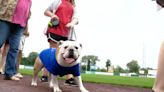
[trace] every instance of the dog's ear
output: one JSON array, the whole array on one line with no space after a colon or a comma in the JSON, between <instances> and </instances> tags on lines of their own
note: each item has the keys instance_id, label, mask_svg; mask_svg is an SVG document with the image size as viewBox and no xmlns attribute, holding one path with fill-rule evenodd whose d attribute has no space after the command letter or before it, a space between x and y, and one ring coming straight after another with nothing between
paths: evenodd
<instances>
[{"instance_id":1,"label":"dog's ear","mask_svg":"<svg viewBox=\"0 0 164 92\"><path fill-rule=\"evenodd\" d=\"M62 44L63 44L63 40L61 40L56 44L59 46Z\"/></svg>"}]
</instances>

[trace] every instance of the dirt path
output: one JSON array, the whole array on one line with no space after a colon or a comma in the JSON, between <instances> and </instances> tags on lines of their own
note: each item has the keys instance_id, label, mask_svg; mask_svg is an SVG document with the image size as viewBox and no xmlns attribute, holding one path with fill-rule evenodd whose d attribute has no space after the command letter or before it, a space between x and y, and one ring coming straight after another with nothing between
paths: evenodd
<instances>
[{"instance_id":1,"label":"dirt path","mask_svg":"<svg viewBox=\"0 0 164 92\"><path fill-rule=\"evenodd\" d=\"M3 80L3 78L1 74L0 77L0 92L52 92L54 91L50 88L49 87L48 83L40 83L42 82L38 81L38 85L39 86L35 87L30 86L31 80L31 76L25 76L21 81L17 82L9 80ZM119 86L106 84L102 84L88 83L84 83L84 86L91 92L151 92L151 89L141 88L131 87ZM67 86L63 85L64 83L64 81L60 80L59 83L60 87L63 91L64 92L80 92L78 88L76 87Z\"/></svg>"}]
</instances>

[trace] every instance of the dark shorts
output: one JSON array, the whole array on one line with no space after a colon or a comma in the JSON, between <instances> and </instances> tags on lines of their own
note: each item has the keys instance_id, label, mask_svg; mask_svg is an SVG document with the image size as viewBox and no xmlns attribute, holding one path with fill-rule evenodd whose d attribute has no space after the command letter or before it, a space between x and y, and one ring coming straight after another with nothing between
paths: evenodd
<instances>
[{"instance_id":1,"label":"dark shorts","mask_svg":"<svg viewBox=\"0 0 164 92\"><path fill-rule=\"evenodd\" d=\"M47 34L48 42L53 41L53 42L57 42L61 40L65 41L69 39L66 37L61 36L56 34L50 33Z\"/></svg>"}]
</instances>

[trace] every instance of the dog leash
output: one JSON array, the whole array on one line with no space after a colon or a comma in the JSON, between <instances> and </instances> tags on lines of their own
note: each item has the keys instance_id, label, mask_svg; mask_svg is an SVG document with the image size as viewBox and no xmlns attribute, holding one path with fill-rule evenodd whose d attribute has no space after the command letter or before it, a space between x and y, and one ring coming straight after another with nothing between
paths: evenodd
<instances>
[{"instance_id":1,"label":"dog leash","mask_svg":"<svg viewBox=\"0 0 164 92\"><path fill-rule=\"evenodd\" d=\"M68 36L68 40L77 40L76 33L75 34L75 29L73 28L71 28ZM73 39L73 34L74 36L75 39Z\"/></svg>"}]
</instances>

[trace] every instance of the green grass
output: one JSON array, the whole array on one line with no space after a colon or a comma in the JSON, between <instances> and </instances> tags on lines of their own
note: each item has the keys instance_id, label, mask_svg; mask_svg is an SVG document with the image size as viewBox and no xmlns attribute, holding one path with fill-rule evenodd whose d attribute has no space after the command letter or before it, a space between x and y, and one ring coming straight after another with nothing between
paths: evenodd
<instances>
[{"instance_id":1,"label":"green grass","mask_svg":"<svg viewBox=\"0 0 164 92\"><path fill-rule=\"evenodd\" d=\"M20 69L20 72L25 75L32 75L33 74L33 70L24 69Z\"/></svg>"},{"instance_id":2,"label":"green grass","mask_svg":"<svg viewBox=\"0 0 164 92\"><path fill-rule=\"evenodd\" d=\"M146 78L134 77L130 77L114 76L105 75L89 74L82 74L82 77L83 81L95 83L100 83L111 84L115 85L130 86L138 87L147 88L152 88L154 82L154 78ZM21 69L21 73L26 75L30 75L32 74L32 70L27 70L23 69L22 71ZM65 80L65 77L64 78Z\"/></svg>"},{"instance_id":3,"label":"green grass","mask_svg":"<svg viewBox=\"0 0 164 92\"><path fill-rule=\"evenodd\" d=\"M98 83L112 84L117 85L130 86L141 87L146 88L150 88L152 87L154 82L154 78L149 78L133 77L127 77L117 76L101 75L87 74L83 74L82 77L84 81Z\"/></svg>"}]
</instances>

